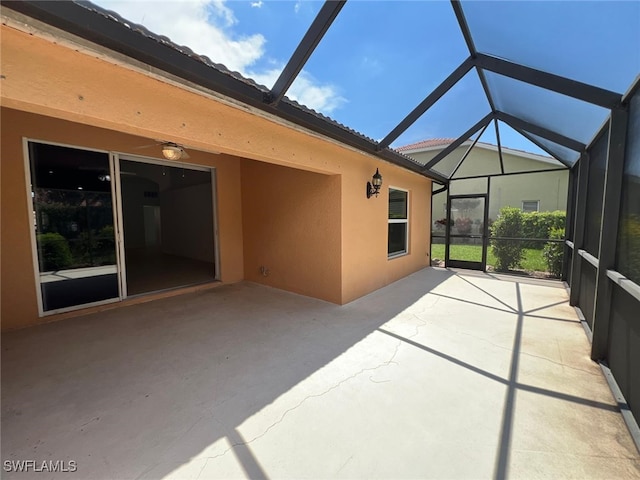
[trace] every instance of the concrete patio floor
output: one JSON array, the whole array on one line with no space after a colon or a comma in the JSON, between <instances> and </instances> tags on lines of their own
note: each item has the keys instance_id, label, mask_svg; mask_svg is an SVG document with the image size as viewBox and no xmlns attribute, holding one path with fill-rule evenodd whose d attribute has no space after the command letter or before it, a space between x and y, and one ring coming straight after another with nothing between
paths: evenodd
<instances>
[{"instance_id":1,"label":"concrete patio floor","mask_svg":"<svg viewBox=\"0 0 640 480\"><path fill-rule=\"evenodd\" d=\"M589 343L561 283L428 268L343 307L249 283L244 283L104 312L2 335L2 460L75 460L77 473L3 473L3 478L155 479L270 478L640 478L640 458L599 367L589 360Z\"/></svg>"}]
</instances>

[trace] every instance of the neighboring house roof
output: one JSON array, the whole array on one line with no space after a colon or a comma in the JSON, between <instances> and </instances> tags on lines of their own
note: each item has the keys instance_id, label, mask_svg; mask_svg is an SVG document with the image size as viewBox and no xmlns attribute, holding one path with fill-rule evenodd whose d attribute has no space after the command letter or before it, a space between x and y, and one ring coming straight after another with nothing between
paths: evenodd
<instances>
[{"instance_id":1,"label":"neighboring house roof","mask_svg":"<svg viewBox=\"0 0 640 480\"><path fill-rule=\"evenodd\" d=\"M396 150L400 152L411 151L416 151L424 149L431 147L444 146L448 145L455 141L455 138L436 138L434 139L425 140L411 144L403 146L397 147Z\"/></svg>"},{"instance_id":2,"label":"neighboring house roof","mask_svg":"<svg viewBox=\"0 0 640 480\"><path fill-rule=\"evenodd\" d=\"M397 151L407 155L432 151L438 151L451 144L456 139L448 138L434 138L402 146L396 148ZM545 163L562 166L557 160L547 155L542 155L522 150L509 148L500 146L503 153L538 161ZM498 152L498 146L490 143L482 142L477 142L474 148L480 148ZM472 140L467 140L461 144L459 148L463 147L467 147L473 143Z\"/></svg>"},{"instance_id":3,"label":"neighboring house roof","mask_svg":"<svg viewBox=\"0 0 640 480\"><path fill-rule=\"evenodd\" d=\"M425 171L422 165L414 159L391 148L380 149L376 141L332 119L285 96L277 105L271 105L267 100L269 89L213 61L207 57L194 53L190 48L176 44L167 37L153 33L141 25L125 19L116 13L86 1L61 1L41 2L3 1L4 7L40 21L85 40L149 65L164 72L241 102L370 154L428 177L441 181L447 181L436 172Z\"/></svg>"}]
</instances>

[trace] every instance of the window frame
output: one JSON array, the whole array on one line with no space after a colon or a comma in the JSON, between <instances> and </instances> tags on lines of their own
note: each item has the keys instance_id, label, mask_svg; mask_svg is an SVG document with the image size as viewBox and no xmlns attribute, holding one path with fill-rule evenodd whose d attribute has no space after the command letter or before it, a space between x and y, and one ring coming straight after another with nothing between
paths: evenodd
<instances>
[{"instance_id":1,"label":"window frame","mask_svg":"<svg viewBox=\"0 0 640 480\"><path fill-rule=\"evenodd\" d=\"M106 154L109 161L110 174L113 179L115 175L113 168L110 151L80 145L44 140L38 138L22 136L22 150L26 191L30 222L34 222L30 231L30 245L32 254L33 274L39 318L115 303L122 301L122 293L120 289L120 279L118 278L118 297L65 307L45 310L41 284L39 258L36 227L36 208L33 194L32 175L35 171L32 167L29 144L32 143L73 149L97 153ZM115 182L111 181L111 189L114 226L117 221L117 216L115 196ZM116 267L118 277L120 276L120 260L118 256L118 250L116 245Z\"/></svg>"},{"instance_id":2,"label":"window frame","mask_svg":"<svg viewBox=\"0 0 640 480\"><path fill-rule=\"evenodd\" d=\"M524 213L540 212L540 200L522 200L522 208L521 208ZM532 203L535 202L536 204L536 210L526 210L525 207L525 203Z\"/></svg>"},{"instance_id":3,"label":"window frame","mask_svg":"<svg viewBox=\"0 0 640 480\"><path fill-rule=\"evenodd\" d=\"M410 240L409 242L410 228L409 222L410 212L410 194L409 190L403 188L392 186L388 186L387 211L387 253L389 249L389 225L394 224L405 224L405 243L404 250L386 254L388 260L404 256L409 255L409 248ZM391 193L392 190L402 192L406 194L406 218L394 219L389 218L389 208Z\"/></svg>"}]
</instances>

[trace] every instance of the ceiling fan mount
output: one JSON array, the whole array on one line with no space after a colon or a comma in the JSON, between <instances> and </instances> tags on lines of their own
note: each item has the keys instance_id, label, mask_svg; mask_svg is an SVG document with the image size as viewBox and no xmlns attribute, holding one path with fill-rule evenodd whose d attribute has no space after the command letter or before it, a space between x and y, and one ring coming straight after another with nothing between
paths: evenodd
<instances>
[{"instance_id":1,"label":"ceiling fan mount","mask_svg":"<svg viewBox=\"0 0 640 480\"><path fill-rule=\"evenodd\" d=\"M162 153L165 158L169 160L176 161L182 158L188 158L188 155L185 151L183 147L179 145L172 142L166 142L162 144Z\"/></svg>"},{"instance_id":2,"label":"ceiling fan mount","mask_svg":"<svg viewBox=\"0 0 640 480\"><path fill-rule=\"evenodd\" d=\"M169 142L159 140L155 142L157 143L135 147L138 149L142 149L161 146L162 155L168 160L175 161L182 159L186 159L190 158L184 147L174 142Z\"/></svg>"}]
</instances>

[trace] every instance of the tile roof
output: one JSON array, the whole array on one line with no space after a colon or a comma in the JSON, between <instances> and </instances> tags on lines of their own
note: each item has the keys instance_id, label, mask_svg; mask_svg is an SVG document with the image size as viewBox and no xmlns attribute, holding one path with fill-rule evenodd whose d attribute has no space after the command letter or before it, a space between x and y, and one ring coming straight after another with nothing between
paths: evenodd
<instances>
[{"instance_id":1,"label":"tile roof","mask_svg":"<svg viewBox=\"0 0 640 480\"><path fill-rule=\"evenodd\" d=\"M401 152L431 148L429 147L447 146L454 142L455 138L437 138L433 139L429 139L395 148L396 151ZM552 158L545 154L541 154L530 152L525 150L502 146L503 151L516 152L544 157ZM485 146L497 148L497 145L487 142L478 141L476 146ZM468 139L460 146L467 146L472 140Z\"/></svg>"},{"instance_id":2,"label":"tile roof","mask_svg":"<svg viewBox=\"0 0 640 480\"><path fill-rule=\"evenodd\" d=\"M168 37L152 32L142 25L133 22L123 17L115 11L104 8L88 1L80 1L74 0L74 3L94 13L109 19L128 29L165 46L206 65L206 66L258 90L266 95L270 92L269 88L254 81L253 79L246 77L239 72L230 70L224 65L213 61L207 56L198 54L186 46L175 43ZM375 143L375 140L333 119L286 96L281 100L300 110L316 117L364 140ZM416 162L412 158L406 157L409 161Z\"/></svg>"},{"instance_id":3,"label":"tile roof","mask_svg":"<svg viewBox=\"0 0 640 480\"><path fill-rule=\"evenodd\" d=\"M377 141L321 113L285 96L275 108L264 100L270 92L268 88L212 60L206 56L197 54L187 47L177 44L167 37L150 31L142 25L133 22L112 11L85 0L67 2L6 2L10 8L76 35L187 80L236 99L339 141L375 155L382 159L433 178L432 174L422 171L423 164L408 156L391 148L379 150ZM87 18L78 11L82 10L114 24L120 31L101 23L99 32L95 30L97 23L87 23ZM202 79L202 75L209 76L189 63L185 58L210 70L210 78ZM173 53L164 53L145 43L142 39L158 44ZM142 38L136 47L131 47L131 37L126 35L127 31ZM183 57L177 59L175 53ZM213 84L222 85L218 89Z\"/></svg>"},{"instance_id":4,"label":"tile roof","mask_svg":"<svg viewBox=\"0 0 640 480\"><path fill-rule=\"evenodd\" d=\"M438 146L443 146L448 145L455 141L455 138L436 138L434 139L425 140L411 144L402 146L401 146L394 149L400 152L417 149Z\"/></svg>"}]
</instances>

